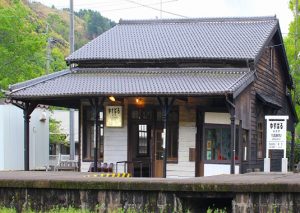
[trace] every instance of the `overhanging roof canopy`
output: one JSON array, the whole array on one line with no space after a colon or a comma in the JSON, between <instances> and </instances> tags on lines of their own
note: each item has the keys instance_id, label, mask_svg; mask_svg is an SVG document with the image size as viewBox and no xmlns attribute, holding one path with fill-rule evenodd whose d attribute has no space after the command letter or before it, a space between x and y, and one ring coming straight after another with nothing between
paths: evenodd
<instances>
[{"instance_id":1,"label":"overhanging roof canopy","mask_svg":"<svg viewBox=\"0 0 300 213\"><path fill-rule=\"evenodd\" d=\"M22 83L11 86L8 97L17 100L26 100L45 99L71 97L75 99L82 97L95 96L107 96L111 95L118 96L155 96L159 95L170 96L179 96L183 95L188 96L233 94L235 97L248 85L254 80L254 73L247 68L76 68L71 71L67 70L45 76Z\"/></svg>"}]
</instances>

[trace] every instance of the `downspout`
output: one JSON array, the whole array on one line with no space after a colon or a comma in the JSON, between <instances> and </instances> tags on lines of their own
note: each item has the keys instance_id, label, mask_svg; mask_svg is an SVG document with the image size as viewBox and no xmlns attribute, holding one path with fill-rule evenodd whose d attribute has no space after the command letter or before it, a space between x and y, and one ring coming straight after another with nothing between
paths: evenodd
<instances>
[{"instance_id":1,"label":"downspout","mask_svg":"<svg viewBox=\"0 0 300 213\"><path fill-rule=\"evenodd\" d=\"M235 157L236 149L235 151L236 143L236 136L235 119L235 109L236 107L234 103L235 100L233 98L233 101L230 101L228 97L228 94L225 94L225 96L228 108L230 112L231 128L231 159L230 174L235 174Z\"/></svg>"}]
</instances>

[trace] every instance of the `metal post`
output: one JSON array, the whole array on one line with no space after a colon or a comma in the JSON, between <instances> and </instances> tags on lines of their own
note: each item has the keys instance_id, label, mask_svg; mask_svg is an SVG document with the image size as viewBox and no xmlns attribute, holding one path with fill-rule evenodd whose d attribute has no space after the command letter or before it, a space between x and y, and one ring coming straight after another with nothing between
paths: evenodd
<instances>
[{"instance_id":1,"label":"metal post","mask_svg":"<svg viewBox=\"0 0 300 213\"><path fill-rule=\"evenodd\" d=\"M293 124L293 130L291 132L291 138L292 136L291 140L291 144L290 159L290 171L293 171L294 169L294 155L295 139L295 127Z\"/></svg>"},{"instance_id":2,"label":"metal post","mask_svg":"<svg viewBox=\"0 0 300 213\"><path fill-rule=\"evenodd\" d=\"M28 108L29 110L29 103L25 103L25 108L23 109L24 121L24 169L25 171L29 171L29 128L30 116L31 118Z\"/></svg>"},{"instance_id":3,"label":"metal post","mask_svg":"<svg viewBox=\"0 0 300 213\"><path fill-rule=\"evenodd\" d=\"M70 159L73 160L74 160L75 154L75 147L74 130L74 109L70 109L69 113L70 125L69 137L70 141ZM74 51L74 15L73 0L70 0L70 32L69 37L70 41L70 53L73 53ZM70 65L70 70L72 66L73 65Z\"/></svg>"}]
</instances>

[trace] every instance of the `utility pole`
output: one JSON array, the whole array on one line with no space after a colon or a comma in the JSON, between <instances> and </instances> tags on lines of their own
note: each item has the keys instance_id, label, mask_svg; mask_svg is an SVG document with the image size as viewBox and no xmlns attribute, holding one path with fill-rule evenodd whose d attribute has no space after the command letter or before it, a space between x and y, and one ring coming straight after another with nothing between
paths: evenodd
<instances>
[{"instance_id":1,"label":"utility pole","mask_svg":"<svg viewBox=\"0 0 300 213\"><path fill-rule=\"evenodd\" d=\"M74 109L70 109L69 113L70 121L69 135L70 143L70 160L74 160L75 154L75 149L74 130ZM70 53L71 55L74 51L74 15L73 0L70 0L70 32L69 36L70 48ZM72 64L70 64L70 69L72 69Z\"/></svg>"},{"instance_id":2,"label":"utility pole","mask_svg":"<svg viewBox=\"0 0 300 213\"><path fill-rule=\"evenodd\" d=\"M51 45L52 39L53 38L49 37L49 25L47 22L46 33L48 38L47 39L47 49L46 64L46 75L48 75L50 70L51 54Z\"/></svg>"}]
</instances>

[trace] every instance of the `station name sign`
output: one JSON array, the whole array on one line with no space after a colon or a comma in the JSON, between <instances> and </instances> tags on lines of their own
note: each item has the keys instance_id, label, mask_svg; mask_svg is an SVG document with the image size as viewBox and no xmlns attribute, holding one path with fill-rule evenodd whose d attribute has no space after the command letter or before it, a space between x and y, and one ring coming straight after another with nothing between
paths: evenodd
<instances>
[{"instance_id":1,"label":"station name sign","mask_svg":"<svg viewBox=\"0 0 300 213\"><path fill-rule=\"evenodd\" d=\"M123 119L123 117L122 106L106 106L106 126L109 127L122 127Z\"/></svg>"},{"instance_id":2,"label":"station name sign","mask_svg":"<svg viewBox=\"0 0 300 213\"><path fill-rule=\"evenodd\" d=\"M267 121L266 127L267 133L267 152L268 154L268 150L272 149L279 150L284 150L284 154L286 151L286 138L287 122L288 116L265 116L265 118Z\"/></svg>"}]
</instances>

